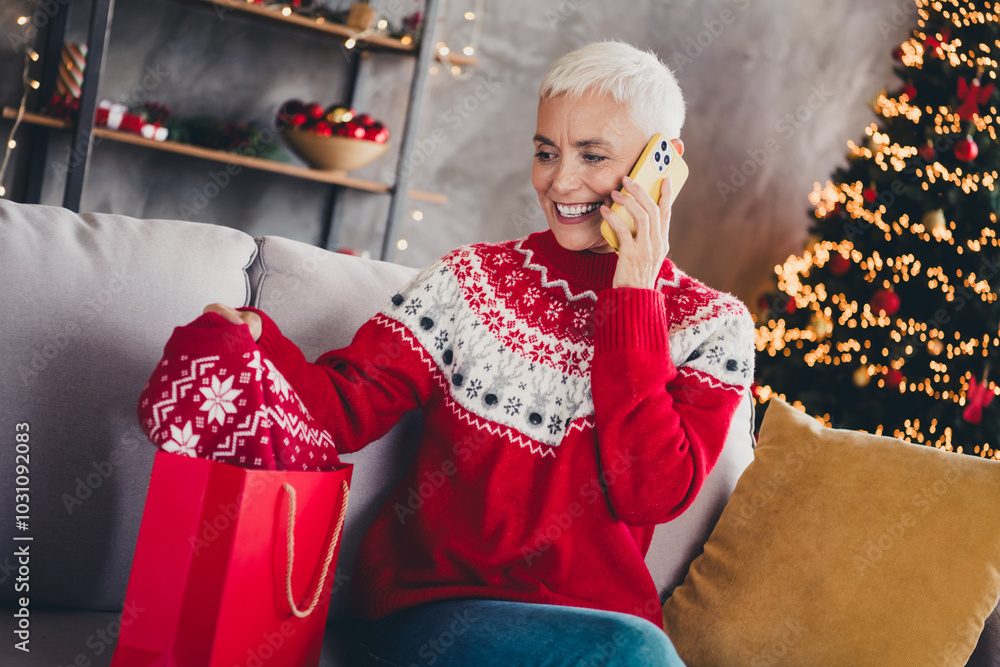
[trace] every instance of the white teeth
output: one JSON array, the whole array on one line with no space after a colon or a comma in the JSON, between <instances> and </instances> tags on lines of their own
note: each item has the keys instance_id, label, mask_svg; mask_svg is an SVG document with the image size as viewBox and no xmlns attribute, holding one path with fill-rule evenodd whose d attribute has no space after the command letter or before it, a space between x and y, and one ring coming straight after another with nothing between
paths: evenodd
<instances>
[{"instance_id":1,"label":"white teeth","mask_svg":"<svg viewBox=\"0 0 1000 667\"><path fill-rule=\"evenodd\" d=\"M597 209L600 205L599 201L598 203L571 205L569 206L558 203L555 204L557 210L560 215L567 217L577 217L591 212Z\"/></svg>"}]
</instances>

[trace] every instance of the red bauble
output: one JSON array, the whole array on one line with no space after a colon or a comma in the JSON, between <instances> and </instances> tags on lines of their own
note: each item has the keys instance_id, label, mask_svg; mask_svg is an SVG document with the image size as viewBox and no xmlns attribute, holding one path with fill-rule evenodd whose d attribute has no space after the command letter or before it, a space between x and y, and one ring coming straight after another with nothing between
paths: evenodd
<instances>
[{"instance_id":1,"label":"red bauble","mask_svg":"<svg viewBox=\"0 0 1000 667\"><path fill-rule=\"evenodd\" d=\"M971 162L978 156L979 150L978 146L971 135L966 135L966 137L958 142L955 147L955 155L957 159L966 162Z\"/></svg>"},{"instance_id":2,"label":"red bauble","mask_svg":"<svg viewBox=\"0 0 1000 667\"><path fill-rule=\"evenodd\" d=\"M915 87L911 85L905 85L902 90L902 94L907 96L908 100L911 101L915 99L917 95L917 91Z\"/></svg>"},{"instance_id":3,"label":"red bauble","mask_svg":"<svg viewBox=\"0 0 1000 667\"><path fill-rule=\"evenodd\" d=\"M902 61L903 55L904 57L905 52L901 44L895 48L892 53L893 58L898 61Z\"/></svg>"},{"instance_id":4,"label":"red bauble","mask_svg":"<svg viewBox=\"0 0 1000 667\"><path fill-rule=\"evenodd\" d=\"M793 314L797 309L797 305L794 298L790 298L786 304L784 309L787 314Z\"/></svg>"},{"instance_id":5,"label":"red bauble","mask_svg":"<svg viewBox=\"0 0 1000 667\"><path fill-rule=\"evenodd\" d=\"M366 130L364 126L352 120L345 123L337 127L337 131L338 135L358 139L365 139L365 134Z\"/></svg>"},{"instance_id":6,"label":"red bauble","mask_svg":"<svg viewBox=\"0 0 1000 667\"><path fill-rule=\"evenodd\" d=\"M759 310L765 312L770 310L770 300L768 295L764 294L759 297L757 304Z\"/></svg>"},{"instance_id":7,"label":"red bauble","mask_svg":"<svg viewBox=\"0 0 1000 667\"><path fill-rule=\"evenodd\" d=\"M377 123L376 119L369 114L364 113L359 115L356 119L358 123L367 127L374 127Z\"/></svg>"},{"instance_id":8,"label":"red bauble","mask_svg":"<svg viewBox=\"0 0 1000 667\"><path fill-rule=\"evenodd\" d=\"M300 101L296 99L292 99L287 101L280 106L278 113L279 118L289 117L305 112L305 105Z\"/></svg>"},{"instance_id":9,"label":"red bauble","mask_svg":"<svg viewBox=\"0 0 1000 667\"><path fill-rule=\"evenodd\" d=\"M903 380L902 372L897 369L889 367L884 370L883 374L887 386L892 387L898 386Z\"/></svg>"},{"instance_id":10,"label":"red bauble","mask_svg":"<svg viewBox=\"0 0 1000 667\"><path fill-rule=\"evenodd\" d=\"M325 110L323 106L318 103L314 102L306 106L306 113L311 119L316 120L323 118L325 114Z\"/></svg>"},{"instance_id":11,"label":"red bauble","mask_svg":"<svg viewBox=\"0 0 1000 667\"><path fill-rule=\"evenodd\" d=\"M877 199L878 193L876 189L872 187L873 188L867 188L863 191L863 195L864 199L868 204L873 203Z\"/></svg>"},{"instance_id":12,"label":"red bauble","mask_svg":"<svg viewBox=\"0 0 1000 667\"><path fill-rule=\"evenodd\" d=\"M847 273L850 269L852 265L852 261L847 257L840 253L836 253L831 256L830 263L830 272L834 275L841 276Z\"/></svg>"},{"instance_id":13,"label":"red bauble","mask_svg":"<svg viewBox=\"0 0 1000 667\"><path fill-rule=\"evenodd\" d=\"M919 147L918 150L919 155L925 160L929 161L935 159L937 154L932 141L928 141L927 143Z\"/></svg>"},{"instance_id":14,"label":"red bauble","mask_svg":"<svg viewBox=\"0 0 1000 667\"><path fill-rule=\"evenodd\" d=\"M876 313L883 313L887 315L892 315L898 311L900 304L900 298L893 290L881 289L874 293L871 299L870 304L872 311Z\"/></svg>"},{"instance_id":15,"label":"red bauble","mask_svg":"<svg viewBox=\"0 0 1000 667\"><path fill-rule=\"evenodd\" d=\"M328 122L324 120L318 120L310 129L311 132L320 136L331 136L333 132L332 128Z\"/></svg>"}]
</instances>

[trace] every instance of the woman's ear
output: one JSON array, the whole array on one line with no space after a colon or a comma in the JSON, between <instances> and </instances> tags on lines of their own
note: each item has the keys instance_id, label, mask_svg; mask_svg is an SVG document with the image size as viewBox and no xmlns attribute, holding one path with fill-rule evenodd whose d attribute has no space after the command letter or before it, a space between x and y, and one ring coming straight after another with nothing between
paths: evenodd
<instances>
[{"instance_id":1,"label":"woman's ear","mask_svg":"<svg viewBox=\"0 0 1000 667\"><path fill-rule=\"evenodd\" d=\"M678 138L670 140L671 142L677 150L678 155L683 155L684 151L684 144L682 140Z\"/></svg>"}]
</instances>

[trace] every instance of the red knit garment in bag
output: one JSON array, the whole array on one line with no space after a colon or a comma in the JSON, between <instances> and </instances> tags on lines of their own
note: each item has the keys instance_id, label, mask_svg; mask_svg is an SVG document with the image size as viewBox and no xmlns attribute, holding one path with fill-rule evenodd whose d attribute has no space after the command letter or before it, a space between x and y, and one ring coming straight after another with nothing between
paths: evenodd
<instances>
[{"instance_id":1,"label":"red knit garment in bag","mask_svg":"<svg viewBox=\"0 0 1000 667\"><path fill-rule=\"evenodd\" d=\"M140 396L138 414L141 427L153 443L165 451L258 469L318 471L335 469L341 464L330 434L317 424L288 382L254 342L246 326L231 323L217 313L206 313L189 324L175 329L164 349L164 355Z\"/></svg>"}]
</instances>

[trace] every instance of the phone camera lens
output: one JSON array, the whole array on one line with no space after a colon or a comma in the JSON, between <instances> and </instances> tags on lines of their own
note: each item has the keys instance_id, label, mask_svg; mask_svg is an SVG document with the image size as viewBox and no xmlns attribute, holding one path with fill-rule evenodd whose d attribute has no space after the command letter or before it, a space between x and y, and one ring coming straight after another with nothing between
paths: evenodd
<instances>
[{"instance_id":1,"label":"phone camera lens","mask_svg":"<svg viewBox=\"0 0 1000 667\"><path fill-rule=\"evenodd\" d=\"M662 156L660 152L656 152L654 155L654 161L658 163L662 161Z\"/></svg>"},{"instance_id":2,"label":"phone camera lens","mask_svg":"<svg viewBox=\"0 0 1000 667\"><path fill-rule=\"evenodd\" d=\"M660 150L666 152L668 147L667 142L666 140L661 140L660 146Z\"/></svg>"}]
</instances>

